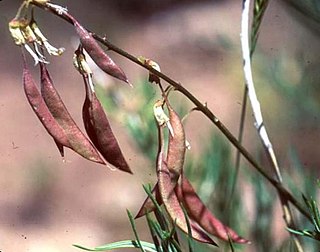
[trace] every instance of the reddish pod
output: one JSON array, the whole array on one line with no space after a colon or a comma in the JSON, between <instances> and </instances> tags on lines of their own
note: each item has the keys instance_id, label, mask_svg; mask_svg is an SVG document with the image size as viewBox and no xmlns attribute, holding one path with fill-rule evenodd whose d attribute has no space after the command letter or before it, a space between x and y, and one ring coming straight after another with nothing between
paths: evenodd
<instances>
[{"instance_id":1,"label":"reddish pod","mask_svg":"<svg viewBox=\"0 0 320 252\"><path fill-rule=\"evenodd\" d=\"M172 183L172 186L175 187L178 180L182 172L185 156L186 149L185 142L186 142L185 137L185 133L183 125L178 115L171 106L167 98L166 102L169 113L169 120L172 131L169 132L169 139L168 144L167 159L166 163L169 170ZM155 210L155 207L151 199L147 197L137 214L135 218L138 218L144 215L148 212L151 212ZM159 199L158 193L159 195L158 182L152 191L156 199ZM163 203L158 201L159 205Z\"/></svg>"},{"instance_id":2,"label":"reddish pod","mask_svg":"<svg viewBox=\"0 0 320 252\"><path fill-rule=\"evenodd\" d=\"M162 201L165 207L165 208L173 222L184 232L188 234L188 227L185 215L182 209L174 189L174 185L171 179L170 172L167 166L163 156L164 149L162 128L158 127L159 129L159 148L157 160L157 170L159 191L161 196ZM196 223L190 220L191 232L192 238L200 242L207 243L214 245L216 244L205 232L198 228Z\"/></svg>"},{"instance_id":3,"label":"reddish pod","mask_svg":"<svg viewBox=\"0 0 320 252\"><path fill-rule=\"evenodd\" d=\"M54 86L46 67L44 63L40 62L41 88L41 93L44 100L52 115L63 129L68 139L70 144L70 148L80 155L89 160L97 163L106 164L101 158L95 148L88 139L82 132L77 125L69 113L58 93ZM60 147L63 149L63 146Z\"/></svg>"},{"instance_id":4,"label":"reddish pod","mask_svg":"<svg viewBox=\"0 0 320 252\"><path fill-rule=\"evenodd\" d=\"M147 213L155 211L156 208L153 202L149 196L148 196L143 203L135 217L135 219L139 218L147 214ZM152 190L152 194L156 200L159 205L162 205L162 201L159 190L158 183L158 181Z\"/></svg>"},{"instance_id":5,"label":"reddish pod","mask_svg":"<svg viewBox=\"0 0 320 252\"><path fill-rule=\"evenodd\" d=\"M24 89L27 99L33 110L47 131L53 138L57 145L61 154L63 154L62 150L63 146L70 147L70 143L64 131L61 127L57 122L50 112L38 89L32 76L26 65L25 59L24 58L23 77L23 85Z\"/></svg>"},{"instance_id":6,"label":"reddish pod","mask_svg":"<svg viewBox=\"0 0 320 252\"><path fill-rule=\"evenodd\" d=\"M250 243L249 241L241 237L233 230L219 221L210 211L201 200L194 190L191 184L185 176L182 176L181 188L177 187L176 190L178 196L180 200L183 204L187 211L188 215L200 225L204 230L220 239L227 241L230 239L236 243Z\"/></svg>"},{"instance_id":7,"label":"reddish pod","mask_svg":"<svg viewBox=\"0 0 320 252\"><path fill-rule=\"evenodd\" d=\"M95 146L104 158L108 162L117 168L126 172L132 173L122 153L116 138L113 133L109 122L103 108L94 91L90 87L88 79L84 74L84 76L86 91L86 96L85 101L83 107L83 118L86 131L89 137Z\"/></svg>"},{"instance_id":8,"label":"reddish pod","mask_svg":"<svg viewBox=\"0 0 320 252\"><path fill-rule=\"evenodd\" d=\"M106 73L112 76L129 84L130 84L123 70L118 66L114 63L114 62L106 53L101 47L98 43L88 31L76 20L72 16L68 15L69 17L72 21L75 27L76 31L80 38L80 41L82 45L85 50L100 69L104 71Z\"/></svg>"},{"instance_id":9,"label":"reddish pod","mask_svg":"<svg viewBox=\"0 0 320 252\"><path fill-rule=\"evenodd\" d=\"M166 102L169 113L169 117L171 126L173 130L173 134L169 134L168 148L167 155L167 166L170 172L171 180L172 178L173 183L176 183L181 175L185 159L186 145L185 133L183 125L177 113L173 109L169 103L167 98Z\"/></svg>"}]
</instances>

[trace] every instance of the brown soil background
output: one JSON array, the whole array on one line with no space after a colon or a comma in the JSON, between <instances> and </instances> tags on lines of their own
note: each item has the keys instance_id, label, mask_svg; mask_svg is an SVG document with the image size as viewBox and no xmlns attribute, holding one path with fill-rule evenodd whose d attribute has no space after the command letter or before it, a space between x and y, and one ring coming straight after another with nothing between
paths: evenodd
<instances>
[{"instance_id":1,"label":"brown soil background","mask_svg":"<svg viewBox=\"0 0 320 252\"><path fill-rule=\"evenodd\" d=\"M156 180L153 175L149 175L153 165L144 159L120 121L110 121L135 175L131 176L105 167L92 164L66 149L66 163L62 162L54 144L32 112L24 96L21 80L22 64L19 49L13 44L6 25L14 16L21 1L3 0L0 4L0 119L0 248L1 252L22 251L38 252L80 251L70 245L74 243L92 246L133 237L126 214L126 209L136 212L145 196L141 184ZM155 1L154 6L146 1L101 1L58 1L62 6L66 5L71 13L88 28L107 35L118 46L137 56L142 55L153 59L160 64L162 71L182 83L201 100L206 103L233 133L237 134L243 87L242 64L239 39L241 11L241 3L237 1L184 1L178 4L174 1ZM53 44L64 47L68 50L59 58L50 58L50 72L67 106L77 122L82 126L81 111L84 93L81 79L73 69L71 61L77 38L71 26L37 9L36 14L39 25ZM305 28L284 10L284 6L272 1L262 26L259 50L271 58L282 52L291 54L307 40L309 48L316 50L315 35ZM295 143L307 166L319 165L318 149L319 131L302 131L293 139L281 120L286 120L279 105L279 97L270 96L267 89L259 87L263 110L275 148L284 164L287 147ZM194 114L187 124L187 131L195 153L210 129L210 124L201 114ZM147 72L115 54L109 53L128 74L129 79L134 83L147 77ZM252 124L252 119L249 112L245 144L253 152L261 148ZM105 85L119 85L119 90L128 88L108 77L102 76ZM278 238L278 242L287 235L282 226ZM136 223L142 230L146 223L142 220ZM130 92L136 92L134 88L127 94L130 101Z\"/></svg>"}]
</instances>

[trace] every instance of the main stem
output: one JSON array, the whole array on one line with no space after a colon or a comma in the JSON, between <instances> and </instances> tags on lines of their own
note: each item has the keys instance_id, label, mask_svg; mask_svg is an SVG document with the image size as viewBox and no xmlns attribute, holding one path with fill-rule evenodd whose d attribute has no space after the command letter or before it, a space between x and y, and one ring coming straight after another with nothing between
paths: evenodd
<instances>
[{"instance_id":1,"label":"main stem","mask_svg":"<svg viewBox=\"0 0 320 252\"><path fill-rule=\"evenodd\" d=\"M218 127L218 128L227 138L234 146L260 174L274 186L281 195L295 206L308 220L312 221L312 217L310 215L293 195L281 184L266 173L262 167L256 161L240 142L236 138L213 113L206 105L202 103L189 91L183 86L179 83L175 81L165 74L156 70L150 66L146 65L138 60L138 58L132 55L118 47L113 44L104 37L104 38L92 32L92 36L98 41L109 49L139 65L154 74L168 83L190 100L210 121ZM32 2L32 4L44 10L46 10L63 19L69 23L73 25L73 22L66 13L56 6L48 3L44 3Z\"/></svg>"}]
</instances>

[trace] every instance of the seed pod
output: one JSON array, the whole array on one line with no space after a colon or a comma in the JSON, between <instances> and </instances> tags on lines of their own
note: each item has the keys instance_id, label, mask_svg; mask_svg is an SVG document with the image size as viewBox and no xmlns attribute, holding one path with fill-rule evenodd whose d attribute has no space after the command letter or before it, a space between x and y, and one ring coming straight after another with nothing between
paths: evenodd
<instances>
[{"instance_id":1,"label":"seed pod","mask_svg":"<svg viewBox=\"0 0 320 252\"><path fill-rule=\"evenodd\" d=\"M185 176L182 176L181 188L177 188L176 192L179 197L179 200L183 202L183 204L186 209L189 216L199 224L199 226L209 233L225 241L229 241L229 236L231 240L236 243L250 243L249 241L241 237L233 230L219 221L210 211L204 204L194 190L191 184Z\"/></svg>"},{"instance_id":2,"label":"seed pod","mask_svg":"<svg viewBox=\"0 0 320 252\"><path fill-rule=\"evenodd\" d=\"M58 123L63 129L68 139L70 144L70 148L85 158L91 161L103 164L106 164L101 158L95 148L88 139L81 131L69 113L58 93L54 86L46 67L44 63L40 62L41 88L41 93L44 100L52 115Z\"/></svg>"},{"instance_id":3,"label":"seed pod","mask_svg":"<svg viewBox=\"0 0 320 252\"><path fill-rule=\"evenodd\" d=\"M143 203L135 217L135 219L139 218L147 214L148 213L153 212L156 208L150 197L148 196ZM159 205L162 205L162 201L159 190L158 183L156 183L156 184L152 190L152 194L156 200Z\"/></svg>"},{"instance_id":4,"label":"seed pod","mask_svg":"<svg viewBox=\"0 0 320 252\"><path fill-rule=\"evenodd\" d=\"M100 69L104 71L106 73L112 76L129 84L130 84L125 74L121 68L115 64L113 60L108 56L98 43L92 36L84 27L79 24L79 22L69 15L75 27L76 31L80 38L81 43L83 47Z\"/></svg>"},{"instance_id":5,"label":"seed pod","mask_svg":"<svg viewBox=\"0 0 320 252\"><path fill-rule=\"evenodd\" d=\"M171 179L170 173L166 164L163 154L164 150L163 137L163 130L158 125L159 133L159 148L157 160L157 166L158 184L161 197L166 210L168 213L171 219L183 232L188 233L188 228L184 213L182 209L174 189L175 186ZM217 245L206 233L199 228L197 228L196 224L190 219L191 232L192 238L200 242L207 243L214 245Z\"/></svg>"},{"instance_id":6,"label":"seed pod","mask_svg":"<svg viewBox=\"0 0 320 252\"><path fill-rule=\"evenodd\" d=\"M24 58L23 79L23 83L24 89L27 99L33 110L47 131L53 138L56 143L59 150L63 157L63 146L71 147L69 141L64 131L61 127L57 122L50 112L39 91L38 90L34 80L31 74L26 65L25 59Z\"/></svg>"},{"instance_id":7,"label":"seed pod","mask_svg":"<svg viewBox=\"0 0 320 252\"><path fill-rule=\"evenodd\" d=\"M169 134L168 150L167 155L167 166L170 172L171 180L172 178L173 184L177 182L182 171L185 159L186 145L185 133L183 125L177 113L173 109L169 103L168 98L166 102L169 113L169 117L171 125L173 130L173 134Z\"/></svg>"},{"instance_id":8,"label":"seed pod","mask_svg":"<svg viewBox=\"0 0 320 252\"><path fill-rule=\"evenodd\" d=\"M85 85L86 89L86 96L82 111L83 115L83 119L86 131L89 137L95 146L101 154L105 159L105 160L119 169L129 173L132 173L122 153L118 143L113 133L106 115L102 107L100 102L96 96L95 92L92 91L87 77L84 76Z\"/></svg>"},{"instance_id":9,"label":"seed pod","mask_svg":"<svg viewBox=\"0 0 320 252\"><path fill-rule=\"evenodd\" d=\"M184 163L186 147L185 142L185 133L183 125L177 113L173 109L170 105L168 99L166 102L169 113L169 119L165 114L162 108L163 102L164 101L160 100L155 103L154 108L154 113L156 120L159 125L167 124L170 131L168 144L167 159L166 163L170 173L171 180L174 188L176 184L182 171L183 165ZM155 210L155 206L149 197L147 197L137 214L135 218L138 218L144 215L148 212L151 212ZM157 199L160 197L156 194L159 194L158 184L156 184L152 191L155 195ZM163 202L158 202L160 206Z\"/></svg>"}]
</instances>

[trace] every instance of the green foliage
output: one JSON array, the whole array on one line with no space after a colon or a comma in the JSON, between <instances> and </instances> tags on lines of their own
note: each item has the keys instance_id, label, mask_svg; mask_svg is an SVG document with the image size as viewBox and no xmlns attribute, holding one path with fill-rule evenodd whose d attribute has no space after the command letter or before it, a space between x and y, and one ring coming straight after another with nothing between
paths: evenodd
<instances>
[{"instance_id":1,"label":"green foliage","mask_svg":"<svg viewBox=\"0 0 320 252\"><path fill-rule=\"evenodd\" d=\"M252 24L251 39L250 51L251 55L252 55L255 50L259 34L260 25L261 25L263 17L267 8L269 1L270 0L256 0L254 1L253 18Z\"/></svg>"},{"instance_id":2,"label":"green foliage","mask_svg":"<svg viewBox=\"0 0 320 252\"><path fill-rule=\"evenodd\" d=\"M73 245L74 247L87 251L105 251L117 249L126 248L139 248L144 249L141 251L150 252L159 252L153 244L147 242L141 241L138 242L134 240L123 240L125 241L120 241L103 245L93 248L89 248L79 245Z\"/></svg>"},{"instance_id":3,"label":"green foliage","mask_svg":"<svg viewBox=\"0 0 320 252\"><path fill-rule=\"evenodd\" d=\"M251 176L251 181L254 188L254 197L255 201L254 210L255 208L254 224L251 229L252 235L255 241L260 241L255 243L257 247L257 251L271 251L275 250L275 246L273 241L275 237L273 236L272 227L272 214L275 204L274 200L274 196L271 192L271 188L265 185L257 175L253 174Z\"/></svg>"},{"instance_id":4,"label":"green foliage","mask_svg":"<svg viewBox=\"0 0 320 252\"><path fill-rule=\"evenodd\" d=\"M307 199L304 195L303 198L312 216L312 219L314 230L302 229L304 230L296 230L289 228L287 228L290 232L295 234L311 238L315 240L320 241L320 216L319 209L315 200L311 199Z\"/></svg>"}]
</instances>

